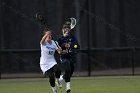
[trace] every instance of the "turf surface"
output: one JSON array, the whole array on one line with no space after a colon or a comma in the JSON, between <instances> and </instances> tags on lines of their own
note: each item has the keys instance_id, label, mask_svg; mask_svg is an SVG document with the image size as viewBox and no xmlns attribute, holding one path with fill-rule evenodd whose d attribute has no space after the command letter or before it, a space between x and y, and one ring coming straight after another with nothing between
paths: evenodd
<instances>
[{"instance_id":1,"label":"turf surface","mask_svg":"<svg viewBox=\"0 0 140 93\"><path fill-rule=\"evenodd\" d=\"M72 89L71 93L140 93L140 76L104 76L100 77L73 77L71 83L71 89ZM0 82L0 93L52 93L51 87L49 85L48 79L44 78L26 78L24 79L1 79ZM66 93L65 90L65 83L63 83L63 88L60 89L58 88L59 93Z\"/></svg>"}]
</instances>

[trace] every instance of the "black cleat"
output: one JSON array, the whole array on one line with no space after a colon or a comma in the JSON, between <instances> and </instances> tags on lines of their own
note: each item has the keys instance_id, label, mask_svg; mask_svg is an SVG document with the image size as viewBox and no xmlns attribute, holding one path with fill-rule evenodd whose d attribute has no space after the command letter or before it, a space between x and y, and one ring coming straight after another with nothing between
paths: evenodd
<instances>
[{"instance_id":1,"label":"black cleat","mask_svg":"<svg viewBox=\"0 0 140 93\"><path fill-rule=\"evenodd\" d=\"M69 89L68 88L67 93L70 93L71 90Z\"/></svg>"}]
</instances>

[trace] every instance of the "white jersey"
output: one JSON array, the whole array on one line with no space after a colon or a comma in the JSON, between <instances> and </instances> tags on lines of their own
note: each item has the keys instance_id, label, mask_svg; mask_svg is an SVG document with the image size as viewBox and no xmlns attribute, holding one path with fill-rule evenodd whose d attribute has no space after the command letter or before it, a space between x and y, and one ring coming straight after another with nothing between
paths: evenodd
<instances>
[{"instance_id":1,"label":"white jersey","mask_svg":"<svg viewBox=\"0 0 140 93\"><path fill-rule=\"evenodd\" d=\"M56 64L57 64L55 58L54 59L54 54L55 52L58 48L56 44L56 43L59 44L57 42L52 40L52 43L50 44L46 42L43 46L41 43L41 51L40 64L41 69L43 72L44 73L51 68Z\"/></svg>"}]
</instances>

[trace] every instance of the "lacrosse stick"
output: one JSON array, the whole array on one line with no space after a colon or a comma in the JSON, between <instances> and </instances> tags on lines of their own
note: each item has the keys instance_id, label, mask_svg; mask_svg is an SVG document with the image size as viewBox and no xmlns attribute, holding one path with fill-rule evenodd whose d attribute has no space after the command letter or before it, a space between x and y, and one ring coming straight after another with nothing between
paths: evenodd
<instances>
[{"instance_id":1,"label":"lacrosse stick","mask_svg":"<svg viewBox=\"0 0 140 93\"><path fill-rule=\"evenodd\" d=\"M76 26L77 22L75 18L71 17L73 18L70 18L71 22L70 26L72 30L75 26Z\"/></svg>"}]
</instances>

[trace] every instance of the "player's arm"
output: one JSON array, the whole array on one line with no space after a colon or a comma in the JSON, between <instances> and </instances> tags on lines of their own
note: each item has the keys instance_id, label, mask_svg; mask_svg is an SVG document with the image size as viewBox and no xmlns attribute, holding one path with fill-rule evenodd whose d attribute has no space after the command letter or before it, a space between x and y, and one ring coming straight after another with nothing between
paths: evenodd
<instances>
[{"instance_id":1,"label":"player's arm","mask_svg":"<svg viewBox=\"0 0 140 93\"><path fill-rule=\"evenodd\" d=\"M66 54L67 52L66 47L66 43L65 43L63 38L61 36L57 41L62 50L61 53L62 54Z\"/></svg>"},{"instance_id":2,"label":"player's arm","mask_svg":"<svg viewBox=\"0 0 140 93\"><path fill-rule=\"evenodd\" d=\"M65 49L65 43L63 38L61 36L57 41L59 45L62 49Z\"/></svg>"},{"instance_id":3,"label":"player's arm","mask_svg":"<svg viewBox=\"0 0 140 93\"><path fill-rule=\"evenodd\" d=\"M57 41L57 42L59 46L56 50L57 50L58 54L66 54L65 50L62 49L62 46L63 42L61 38L60 37Z\"/></svg>"},{"instance_id":4,"label":"player's arm","mask_svg":"<svg viewBox=\"0 0 140 93\"><path fill-rule=\"evenodd\" d=\"M58 53L61 54L62 54L62 48L60 46L57 50Z\"/></svg>"},{"instance_id":5,"label":"player's arm","mask_svg":"<svg viewBox=\"0 0 140 93\"><path fill-rule=\"evenodd\" d=\"M70 44L71 48L74 49L80 49L80 46L77 39L73 36L71 37L72 41Z\"/></svg>"},{"instance_id":6,"label":"player's arm","mask_svg":"<svg viewBox=\"0 0 140 93\"><path fill-rule=\"evenodd\" d=\"M42 44L43 45L47 36L47 34L45 34L42 38L40 42L40 44Z\"/></svg>"}]
</instances>

